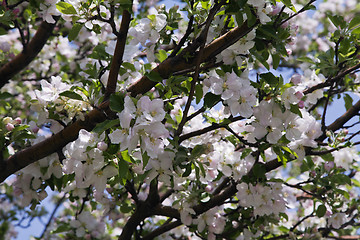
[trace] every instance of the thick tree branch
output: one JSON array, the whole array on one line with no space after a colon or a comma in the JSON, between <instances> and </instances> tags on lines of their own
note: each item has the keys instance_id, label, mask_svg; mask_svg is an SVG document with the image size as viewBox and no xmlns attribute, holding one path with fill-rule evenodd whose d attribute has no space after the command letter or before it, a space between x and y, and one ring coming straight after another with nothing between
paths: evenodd
<instances>
[{"instance_id":1,"label":"thick tree branch","mask_svg":"<svg viewBox=\"0 0 360 240\"><path fill-rule=\"evenodd\" d=\"M48 138L43 141L23 150L18 152L11 156L1 164L0 173L0 182L3 182L7 177L30 164L35 162L55 152L64 147L70 142L74 141L78 138L78 134L81 129L85 129L90 132L98 123L103 122L106 118L105 114L101 110L95 109L85 115L85 121L79 120L65 128L63 130L49 138ZM107 108L109 104L105 104L101 107Z\"/></svg>"},{"instance_id":2,"label":"thick tree branch","mask_svg":"<svg viewBox=\"0 0 360 240\"><path fill-rule=\"evenodd\" d=\"M110 96L111 94L115 93L117 81L118 76L120 67L123 61L122 61L126 43L127 35L131 18L131 17L130 13L126 10L124 10L122 16L122 20L120 28L120 32L117 38L117 40L113 58L112 61L110 69L109 74L108 80L106 88L105 99L106 101Z\"/></svg>"},{"instance_id":3,"label":"thick tree branch","mask_svg":"<svg viewBox=\"0 0 360 240\"><path fill-rule=\"evenodd\" d=\"M53 30L56 25L57 20L58 21L59 17L53 16L56 22L53 24L43 21L39 27L36 33L29 43L26 46L21 53L20 53L13 59L0 68L0 88L2 88L12 77L18 73L28 65L37 56L44 46L51 35Z\"/></svg>"}]
</instances>

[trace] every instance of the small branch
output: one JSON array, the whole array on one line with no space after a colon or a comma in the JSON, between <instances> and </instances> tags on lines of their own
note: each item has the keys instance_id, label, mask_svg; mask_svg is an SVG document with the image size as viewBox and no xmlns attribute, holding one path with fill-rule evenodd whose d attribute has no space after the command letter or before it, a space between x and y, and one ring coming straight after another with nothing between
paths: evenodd
<instances>
[{"instance_id":1,"label":"small branch","mask_svg":"<svg viewBox=\"0 0 360 240\"><path fill-rule=\"evenodd\" d=\"M327 79L325 82L318 84L304 91L304 95L311 93L319 89L325 88L326 87L331 86L332 82L338 81L339 80L346 76L346 75L351 73L356 70L360 68L360 63L359 63L355 65L354 66L347 69L335 76L335 77Z\"/></svg>"},{"instance_id":2,"label":"small branch","mask_svg":"<svg viewBox=\"0 0 360 240\"><path fill-rule=\"evenodd\" d=\"M207 133L207 132L221 128L226 128L226 125L219 123L220 124L214 123L212 125L199 130L194 131L186 134L181 135L179 138L179 143L192 137L193 137ZM231 118L228 119L231 120L233 122L244 119L242 118L244 117L242 117L240 116L229 119Z\"/></svg>"},{"instance_id":3,"label":"small branch","mask_svg":"<svg viewBox=\"0 0 360 240\"><path fill-rule=\"evenodd\" d=\"M356 104L349 108L343 115L338 118L331 124L326 128L334 132L339 129L348 121L353 117L358 114L358 113L360 110L360 99ZM319 141L323 141L326 137L325 131L324 134L317 139L315 140Z\"/></svg>"},{"instance_id":4,"label":"small branch","mask_svg":"<svg viewBox=\"0 0 360 240\"><path fill-rule=\"evenodd\" d=\"M187 39L192 32L193 30L192 28L194 16L192 15L191 14L188 24L187 29L184 35L181 39L179 43L176 46L172 52L169 56L169 58L170 58L174 57L180 50L182 46L183 47Z\"/></svg>"},{"instance_id":5,"label":"small branch","mask_svg":"<svg viewBox=\"0 0 360 240\"><path fill-rule=\"evenodd\" d=\"M52 221L58 209L61 205L65 199L66 194L64 194L64 196L58 200L54 209L52 212L50 217L40 237L39 238L39 239L43 239L44 236Z\"/></svg>"},{"instance_id":6,"label":"small branch","mask_svg":"<svg viewBox=\"0 0 360 240\"><path fill-rule=\"evenodd\" d=\"M309 6L314 2L317 0L310 0L309 3L308 3L301 9L297 12L281 22L279 25L280 26L284 23L288 21L301 13L305 11L305 9Z\"/></svg>"}]
</instances>

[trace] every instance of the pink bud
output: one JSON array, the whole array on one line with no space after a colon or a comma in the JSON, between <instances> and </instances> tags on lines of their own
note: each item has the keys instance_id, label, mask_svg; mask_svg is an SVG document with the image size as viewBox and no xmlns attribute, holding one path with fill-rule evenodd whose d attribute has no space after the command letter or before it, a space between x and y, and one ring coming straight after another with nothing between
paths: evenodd
<instances>
[{"instance_id":1,"label":"pink bud","mask_svg":"<svg viewBox=\"0 0 360 240\"><path fill-rule=\"evenodd\" d=\"M279 5L277 4L276 6L272 6L272 11L268 14L272 16L279 14L277 13L279 13L281 9Z\"/></svg>"},{"instance_id":2,"label":"pink bud","mask_svg":"<svg viewBox=\"0 0 360 240\"><path fill-rule=\"evenodd\" d=\"M17 7L16 9L15 9L12 11L15 16L17 16L20 11Z\"/></svg>"},{"instance_id":3,"label":"pink bud","mask_svg":"<svg viewBox=\"0 0 360 240\"><path fill-rule=\"evenodd\" d=\"M346 136L349 132L349 130L347 129L343 129L343 132Z\"/></svg>"},{"instance_id":4,"label":"pink bud","mask_svg":"<svg viewBox=\"0 0 360 240\"><path fill-rule=\"evenodd\" d=\"M17 124L21 124L22 122L21 118L19 117L15 118L14 120Z\"/></svg>"},{"instance_id":5,"label":"pink bud","mask_svg":"<svg viewBox=\"0 0 360 240\"><path fill-rule=\"evenodd\" d=\"M9 123L6 124L6 129L9 131L11 131L15 128L13 124Z\"/></svg>"},{"instance_id":6,"label":"pink bud","mask_svg":"<svg viewBox=\"0 0 360 240\"><path fill-rule=\"evenodd\" d=\"M104 142L98 142L97 144L97 148L102 151L105 151L108 147L108 145Z\"/></svg>"},{"instance_id":7,"label":"pink bud","mask_svg":"<svg viewBox=\"0 0 360 240\"><path fill-rule=\"evenodd\" d=\"M217 178L216 177L217 173L216 175L215 171L211 170L208 171L209 175L213 178Z\"/></svg>"},{"instance_id":8,"label":"pink bud","mask_svg":"<svg viewBox=\"0 0 360 240\"><path fill-rule=\"evenodd\" d=\"M297 85L302 82L301 81L302 76L300 74L296 73L291 77L290 81L295 85Z\"/></svg>"},{"instance_id":9,"label":"pink bud","mask_svg":"<svg viewBox=\"0 0 360 240\"><path fill-rule=\"evenodd\" d=\"M330 161L331 162L326 162L324 165L325 170L328 172L334 167L334 162Z\"/></svg>"},{"instance_id":10,"label":"pink bud","mask_svg":"<svg viewBox=\"0 0 360 240\"><path fill-rule=\"evenodd\" d=\"M299 101L298 106L301 110L302 109L305 107L304 101Z\"/></svg>"},{"instance_id":11,"label":"pink bud","mask_svg":"<svg viewBox=\"0 0 360 240\"><path fill-rule=\"evenodd\" d=\"M301 100L304 95L301 91L297 91L295 94L296 98L300 100Z\"/></svg>"},{"instance_id":12,"label":"pink bud","mask_svg":"<svg viewBox=\"0 0 360 240\"><path fill-rule=\"evenodd\" d=\"M212 191L212 187L209 185L208 185L205 187L205 191L209 193Z\"/></svg>"},{"instance_id":13,"label":"pink bud","mask_svg":"<svg viewBox=\"0 0 360 240\"><path fill-rule=\"evenodd\" d=\"M285 22L279 27L283 28L287 28L289 26L289 22Z\"/></svg>"}]
</instances>

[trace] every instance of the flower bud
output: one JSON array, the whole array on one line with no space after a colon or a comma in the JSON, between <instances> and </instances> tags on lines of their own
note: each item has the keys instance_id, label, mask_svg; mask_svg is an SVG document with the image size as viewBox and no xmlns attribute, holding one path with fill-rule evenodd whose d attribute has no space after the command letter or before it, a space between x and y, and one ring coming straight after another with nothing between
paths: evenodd
<instances>
[{"instance_id":1,"label":"flower bud","mask_svg":"<svg viewBox=\"0 0 360 240\"><path fill-rule=\"evenodd\" d=\"M334 162L330 161L328 163L327 161L324 165L324 169L328 172L334 167Z\"/></svg>"},{"instance_id":2,"label":"flower bud","mask_svg":"<svg viewBox=\"0 0 360 240\"><path fill-rule=\"evenodd\" d=\"M13 120L17 123L15 124L21 124L22 122L21 118L19 117L18 117Z\"/></svg>"},{"instance_id":3,"label":"flower bud","mask_svg":"<svg viewBox=\"0 0 360 240\"><path fill-rule=\"evenodd\" d=\"M209 185L208 185L205 187L205 191L209 193L212 191L212 187Z\"/></svg>"},{"instance_id":4,"label":"flower bud","mask_svg":"<svg viewBox=\"0 0 360 240\"><path fill-rule=\"evenodd\" d=\"M302 79L301 75L296 73L296 74L293 75L290 80L294 85L299 85L297 84L301 83L301 77Z\"/></svg>"},{"instance_id":5,"label":"flower bud","mask_svg":"<svg viewBox=\"0 0 360 240\"><path fill-rule=\"evenodd\" d=\"M303 109L305 106L304 101L299 101L298 105L300 109Z\"/></svg>"},{"instance_id":6,"label":"flower bud","mask_svg":"<svg viewBox=\"0 0 360 240\"><path fill-rule=\"evenodd\" d=\"M9 123L6 124L6 129L9 131L11 131L15 128L13 124Z\"/></svg>"},{"instance_id":7,"label":"flower bud","mask_svg":"<svg viewBox=\"0 0 360 240\"><path fill-rule=\"evenodd\" d=\"M297 91L295 94L296 98L300 100L301 100L304 95L301 91Z\"/></svg>"},{"instance_id":8,"label":"flower bud","mask_svg":"<svg viewBox=\"0 0 360 240\"><path fill-rule=\"evenodd\" d=\"M97 148L102 151L105 151L108 147L108 145L104 142L98 142L97 144Z\"/></svg>"}]
</instances>

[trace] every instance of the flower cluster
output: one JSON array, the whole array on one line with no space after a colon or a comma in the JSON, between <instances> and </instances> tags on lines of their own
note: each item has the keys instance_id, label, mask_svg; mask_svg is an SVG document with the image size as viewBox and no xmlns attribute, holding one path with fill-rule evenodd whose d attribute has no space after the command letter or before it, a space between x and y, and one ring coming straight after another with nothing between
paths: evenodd
<instances>
[{"instance_id":1,"label":"flower cluster","mask_svg":"<svg viewBox=\"0 0 360 240\"><path fill-rule=\"evenodd\" d=\"M274 214L277 215L280 213L285 212L286 206L286 202L283 195L282 188L282 183L276 183L272 185L264 185L259 183L255 185L243 183L237 184L237 198L239 199L241 207L251 207L255 210L253 211L254 216L261 216Z\"/></svg>"},{"instance_id":2,"label":"flower cluster","mask_svg":"<svg viewBox=\"0 0 360 240\"><path fill-rule=\"evenodd\" d=\"M35 90L35 92L31 94L33 98L33 103L31 107L34 111L39 112L38 120L37 124L39 125L51 122L51 128L50 128L53 133L60 131L62 127L57 120L60 120L68 122L75 117L80 117L78 118L83 119L85 111L93 109L92 108L89 103L83 100L78 99L86 99L86 96L84 96L83 92L77 90L73 90L70 85L62 81L62 78L59 76L53 77L52 75L50 84L47 80L41 80L41 90ZM75 92L75 97L72 97L72 93L69 95L60 95L63 93L68 93L71 92Z\"/></svg>"},{"instance_id":3,"label":"flower cluster","mask_svg":"<svg viewBox=\"0 0 360 240\"><path fill-rule=\"evenodd\" d=\"M221 77L214 73L213 75L204 81L205 86L209 87L210 91L214 94L221 95L221 97L229 107L230 111L233 116L239 115L245 117L249 117L252 115L254 106L257 102L256 93L257 95L256 89L252 86L248 77L248 72L244 71L239 78L234 72L229 73L225 73L225 75Z\"/></svg>"}]
</instances>

